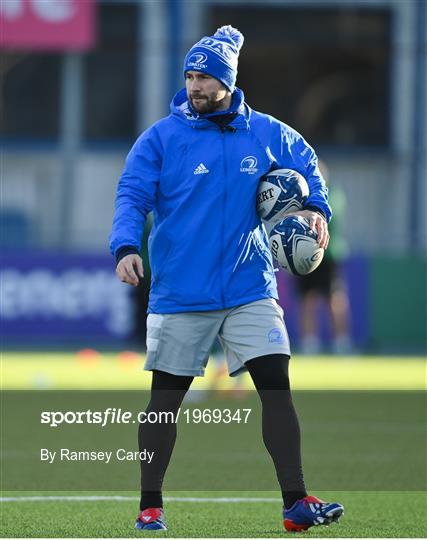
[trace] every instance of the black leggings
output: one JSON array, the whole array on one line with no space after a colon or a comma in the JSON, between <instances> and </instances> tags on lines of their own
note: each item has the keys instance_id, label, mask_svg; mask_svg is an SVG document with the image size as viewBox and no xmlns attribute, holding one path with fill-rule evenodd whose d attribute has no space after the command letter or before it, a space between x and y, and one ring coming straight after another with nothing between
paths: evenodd
<instances>
[{"instance_id":1,"label":"black leggings","mask_svg":"<svg viewBox=\"0 0 427 540\"><path fill-rule=\"evenodd\" d=\"M141 471L141 492L140 509L163 507L161 491L165 472L168 466L175 443L177 432L176 424L172 422L166 423L151 423L139 424L138 438L140 451L146 450L154 452L151 464L140 461ZM166 411L176 414L194 377L178 376L161 371L153 370L151 390L151 398L146 411L148 413L153 411L157 412Z\"/></svg>"},{"instance_id":2,"label":"black leggings","mask_svg":"<svg viewBox=\"0 0 427 540\"><path fill-rule=\"evenodd\" d=\"M269 355L254 359L245 363L259 395L262 405L262 430L264 443L273 461L278 479L282 492L285 506L289 508L297 500L306 495L301 462L301 453L300 430L297 415L293 405L288 374L289 355Z\"/></svg>"},{"instance_id":3,"label":"black leggings","mask_svg":"<svg viewBox=\"0 0 427 540\"><path fill-rule=\"evenodd\" d=\"M289 357L285 355L268 355L250 360L246 365L260 397L262 405L262 423L264 443L273 461L286 506L291 506L293 501L306 495L303 478L300 451L300 433L298 421L292 402L288 374ZM177 432L175 423L139 424L139 448L154 452L151 464L141 461L141 497L140 506L141 510L151 507L163 507L161 492L164 475L168 466L174 446ZM193 381L193 377L179 376L154 370L152 379L151 398L146 413L164 411L176 413Z\"/></svg>"}]
</instances>

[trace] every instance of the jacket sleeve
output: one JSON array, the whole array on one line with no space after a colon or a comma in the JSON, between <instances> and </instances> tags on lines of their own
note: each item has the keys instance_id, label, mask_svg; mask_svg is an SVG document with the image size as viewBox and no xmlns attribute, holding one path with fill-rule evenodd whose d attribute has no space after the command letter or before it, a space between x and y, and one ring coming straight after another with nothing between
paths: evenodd
<instances>
[{"instance_id":1,"label":"jacket sleeve","mask_svg":"<svg viewBox=\"0 0 427 540\"><path fill-rule=\"evenodd\" d=\"M289 153L295 169L303 175L307 181L309 187L310 193L305 206L309 209L314 210L318 209L324 216L328 222L331 220L332 214L328 201L328 190L325 183L318 166L318 159L314 150L304 139L299 133L285 125L282 125L281 141L282 147L282 154Z\"/></svg>"},{"instance_id":2,"label":"jacket sleeve","mask_svg":"<svg viewBox=\"0 0 427 540\"><path fill-rule=\"evenodd\" d=\"M124 246L134 248L139 252L147 214L152 210L156 202L157 190L162 164L162 145L155 127L151 127L138 138L127 157L123 171L118 183L112 231L110 235L110 251L114 256Z\"/></svg>"}]
</instances>

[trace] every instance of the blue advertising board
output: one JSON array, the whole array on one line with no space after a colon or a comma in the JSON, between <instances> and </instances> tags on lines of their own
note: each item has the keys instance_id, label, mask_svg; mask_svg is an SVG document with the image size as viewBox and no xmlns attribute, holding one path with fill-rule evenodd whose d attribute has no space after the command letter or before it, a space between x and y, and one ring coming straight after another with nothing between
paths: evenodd
<instances>
[{"instance_id":1,"label":"blue advertising board","mask_svg":"<svg viewBox=\"0 0 427 540\"><path fill-rule=\"evenodd\" d=\"M122 347L134 336L135 327L138 323L135 311L137 303L133 288L120 282L115 275L114 260L108 255L75 254L60 252L3 252L0 263L1 296L0 313L0 337L3 348L25 346L57 346L78 344L82 346L102 345ZM348 291L351 314L350 321L352 341L358 348L366 347L369 337L369 263L365 257L352 257L342 266L342 276ZM292 345L298 347L300 339L300 303L295 278L281 271L276 274L279 288L280 302L284 309L286 322ZM321 337L326 344L331 341L330 319L326 306L322 306L319 313Z\"/></svg>"},{"instance_id":2,"label":"blue advertising board","mask_svg":"<svg viewBox=\"0 0 427 540\"><path fill-rule=\"evenodd\" d=\"M3 252L0 264L1 296L0 317L0 334L3 347L22 345L40 344L59 345L76 341L83 342L110 343L127 339L131 335L134 325L134 304L132 294L132 287L124 285L116 278L113 259L109 255L69 254L62 252Z\"/></svg>"}]
</instances>

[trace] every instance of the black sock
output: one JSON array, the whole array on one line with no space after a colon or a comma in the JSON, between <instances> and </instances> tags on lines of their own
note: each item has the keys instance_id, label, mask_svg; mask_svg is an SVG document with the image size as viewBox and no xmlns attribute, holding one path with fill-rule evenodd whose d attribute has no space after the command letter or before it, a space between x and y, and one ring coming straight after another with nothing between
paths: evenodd
<instances>
[{"instance_id":1,"label":"black sock","mask_svg":"<svg viewBox=\"0 0 427 540\"><path fill-rule=\"evenodd\" d=\"M161 493L164 475L168 466L176 440L176 423L164 422L139 424L138 440L140 452L146 450L154 453L151 463L140 461L141 477L141 489L140 510L163 507L162 493ZM150 402L145 412L171 412L175 416L194 377L177 376L156 370L153 373Z\"/></svg>"},{"instance_id":2,"label":"black sock","mask_svg":"<svg viewBox=\"0 0 427 540\"><path fill-rule=\"evenodd\" d=\"M303 477L300 446L300 432L298 419L292 401L288 372L289 355L278 354L259 357L249 361L246 365L256 387L262 403L262 427L264 443L273 460L278 480L283 494L285 507L289 508L297 500L307 495Z\"/></svg>"},{"instance_id":3,"label":"black sock","mask_svg":"<svg viewBox=\"0 0 427 540\"><path fill-rule=\"evenodd\" d=\"M285 509L289 509L292 507L295 502L303 498L308 495L307 494L305 490L303 491L282 491L282 495L284 504Z\"/></svg>"},{"instance_id":4,"label":"black sock","mask_svg":"<svg viewBox=\"0 0 427 540\"><path fill-rule=\"evenodd\" d=\"M146 491L141 493L140 506L140 510L142 511L148 508L163 508L163 502L162 495L160 491L156 492L150 492Z\"/></svg>"}]
</instances>

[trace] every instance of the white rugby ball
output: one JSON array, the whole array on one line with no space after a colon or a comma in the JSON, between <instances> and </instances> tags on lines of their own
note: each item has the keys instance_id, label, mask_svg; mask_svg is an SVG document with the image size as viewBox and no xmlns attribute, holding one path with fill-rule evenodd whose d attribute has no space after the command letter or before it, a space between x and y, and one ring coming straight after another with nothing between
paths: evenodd
<instances>
[{"instance_id":1,"label":"white rugby ball","mask_svg":"<svg viewBox=\"0 0 427 540\"><path fill-rule=\"evenodd\" d=\"M309 187L304 177L296 171L291 169L278 169L268 173L262 177L259 186L257 196L257 208L258 214L266 226L267 230L271 229L273 225L283 220L286 215L298 211L302 210L309 194Z\"/></svg>"},{"instance_id":2,"label":"white rugby ball","mask_svg":"<svg viewBox=\"0 0 427 540\"><path fill-rule=\"evenodd\" d=\"M270 248L273 256L281 267L292 274L301 276L308 274L313 271L319 266L323 259L324 251L317 242L317 233L311 230L309 225L309 221L301 216L289 216L274 226L269 236Z\"/></svg>"}]
</instances>

